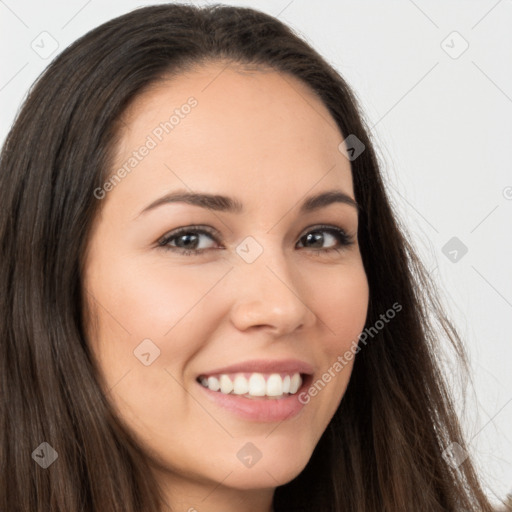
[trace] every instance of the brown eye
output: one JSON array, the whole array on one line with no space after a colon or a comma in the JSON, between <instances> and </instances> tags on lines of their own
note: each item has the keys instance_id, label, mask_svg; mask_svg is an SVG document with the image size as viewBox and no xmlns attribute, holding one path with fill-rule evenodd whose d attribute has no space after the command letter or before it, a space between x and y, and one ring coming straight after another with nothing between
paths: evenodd
<instances>
[{"instance_id":1,"label":"brown eye","mask_svg":"<svg viewBox=\"0 0 512 512\"><path fill-rule=\"evenodd\" d=\"M198 247L201 245L201 241L209 238L215 242L217 241L213 233L203 228L197 228L190 226L189 227L181 228L170 233L164 236L158 243L159 246L165 249L173 250L185 255L199 254L212 248L213 247ZM204 241L202 245L203 245L208 243Z\"/></svg>"},{"instance_id":2,"label":"brown eye","mask_svg":"<svg viewBox=\"0 0 512 512\"><path fill-rule=\"evenodd\" d=\"M338 251L342 248L350 245L354 243L353 238L350 236L343 230L339 228L331 226L317 226L314 230L310 230L307 234L300 238L300 242L304 245L309 245L313 250L325 252L331 251L333 250ZM327 243L330 247L322 247ZM335 246L332 245L334 241Z\"/></svg>"}]
</instances>

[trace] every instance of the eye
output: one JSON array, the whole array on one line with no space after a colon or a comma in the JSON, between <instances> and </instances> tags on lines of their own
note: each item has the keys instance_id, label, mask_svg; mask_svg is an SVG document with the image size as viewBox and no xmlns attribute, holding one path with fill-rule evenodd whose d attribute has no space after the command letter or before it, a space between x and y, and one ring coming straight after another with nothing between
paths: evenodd
<instances>
[{"instance_id":1,"label":"eye","mask_svg":"<svg viewBox=\"0 0 512 512\"><path fill-rule=\"evenodd\" d=\"M210 238L210 240L216 241L214 233L209 228L192 226L187 226L189 227L180 228L164 236L158 243L158 245L166 249L172 250L187 256L189 255L198 254L211 248L212 247L200 247L201 243L200 244L201 237Z\"/></svg>"},{"instance_id":2,"label":"eye","mask_svg":"<svg viewBox=\"0 0 512 512\"><path fill-rule=\"evenodd\" d=\"M208 239L218 244L217 236L217 232L206 226L188 226L176 230L162 237L158 242L158 246L166 250L170 250L186 256L199 255L209 250L214 248L211 243L201 244L201 239L206 240ZM344 248L354 243L354 237L347 234L343 229L333 226L315 226L315 229L309 231L298 240L304 249L312 248L313 253L323 254L335 251L340 252ZM330 247L322 247L326 242Z\"/></svg>"},{"instance_id":3,"label":"eye","mask_svg":"<svg viewBox=\"0 0 512 512\"><path fill-rule=\"evenodd\" d=\"M299 241L303 244L313 244L312 249L317 252L324 253L334 251L339 252L344 248L353 244L354 242L354 237L347 234L343 229L333 226L316 226L314 230L311 230L301 237ZM330 247L322 247L326 242Z\"/></svg>"}]
</instances>

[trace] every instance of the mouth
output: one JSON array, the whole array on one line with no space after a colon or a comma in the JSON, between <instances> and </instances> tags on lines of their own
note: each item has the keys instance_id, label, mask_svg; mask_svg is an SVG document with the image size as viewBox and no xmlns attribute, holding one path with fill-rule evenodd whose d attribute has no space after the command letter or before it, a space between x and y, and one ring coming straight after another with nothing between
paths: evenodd
<instances>
[{"instance_id":1,"label":"mouth","mask_svg":"<svg viewBox=\"0 0 512 512\"><path fill-rule=\"evenodd\" d=\"M233 374L199 375L196 380L198 387L208 400L221 410L244 420L263 423L280 422L296 417L304 408L308 402L300 399L301 395L307 390L313 380L313 374L292 373L278 374L238 373Z\"/></svg>"},{"instance_id":2,"label":"mouth","mask_svg":"<svg viewBox=\"0 0 512 512\"><path fill-rule=\"evenodd\" d=\"M296 395L310 375L298 372L287 373L236 372L238 373L227 373L212 375L199 375L196 380L200 384L211 391L227 395L236 395L244 398L256 400L269 399L282 399L291 396Z\"/></svg>"}]
</instances>

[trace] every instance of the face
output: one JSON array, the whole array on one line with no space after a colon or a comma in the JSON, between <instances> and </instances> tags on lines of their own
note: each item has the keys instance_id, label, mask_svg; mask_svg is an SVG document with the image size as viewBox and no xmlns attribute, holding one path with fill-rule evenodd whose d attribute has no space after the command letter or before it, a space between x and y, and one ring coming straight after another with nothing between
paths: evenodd
<instances>
[{"instance_id":1,"label":"face","mask_svg":"<svg viewBox=\"0 0 512 512\"><path fill-rule=\"evenodd\" d=\"M137 98L123 116L124 123L111 180L96 194L101 198L101 213L96 217L84 264L84 284L88 306L87 337L101 372L105 393L115 409L143 445L159 474L170 482L204 487L189 494L203 499L215 486L241 490L272 489L291 480L303 469L341 401L351 374L353 359L336 365L364 328L368 303L368 286L357 241L358 220L349 161L337 148L344 138L323 103L299 80L271 71L244 72L213 63L156 85ZM226 196L222 200L177 197L176 193ZM337 191L323 200L308 201L328 191Z\"/></svg>"}]
</instances>

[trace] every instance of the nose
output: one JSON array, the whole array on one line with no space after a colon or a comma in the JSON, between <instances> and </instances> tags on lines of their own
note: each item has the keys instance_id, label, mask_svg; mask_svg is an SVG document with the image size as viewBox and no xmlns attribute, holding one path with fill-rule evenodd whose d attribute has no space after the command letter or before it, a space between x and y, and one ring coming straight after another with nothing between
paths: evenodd
<instances>
[{"instance_id":1,"label":"nose","mask_svg":"<svg viewBox=\"0 0 512 512\"><path fill-rule=\"evenodd\" d=\"M265 328L272 331L275 336L281 336L302 328L309 327L314 324L316 316L307 303L307 279L301 276L298 268L291 268L291 264L281 250L270 251L266 249L256 261L250 263L240 260L230 276L234 299L231 311L231 321L239 330L244 331L251 328Z\"/></svg>"}]
</instances>

